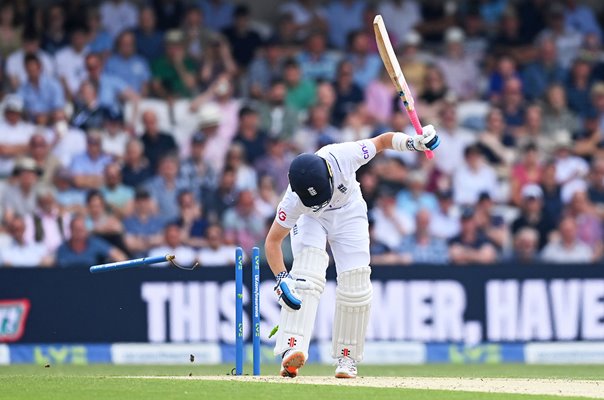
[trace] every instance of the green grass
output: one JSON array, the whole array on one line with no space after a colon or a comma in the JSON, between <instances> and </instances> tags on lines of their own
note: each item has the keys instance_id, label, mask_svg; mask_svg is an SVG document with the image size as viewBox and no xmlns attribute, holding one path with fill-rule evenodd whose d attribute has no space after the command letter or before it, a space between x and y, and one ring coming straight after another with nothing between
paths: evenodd
<instances>
[{"instance_id":1,"label":"green grass","mask_svg":"<svg viewBox=\"0 0 604 400\"><path fill-rule=\"evenodd\" d=\"M550 400L573 399L568 397L537 396L418 390L310 385L295 385L253 382L182 380L163 380L123 379L119 377L134 375L172 376L205 375L226 375L232 366L192 366L122 366L100 365L78 366L70 365L45 367L28 365L0 367L0 399L65 400L101 399L117 400L126 399L130 400L209 399L247 400L262 399L347 399L464 400ZM547 378L582 379L604 379L604 366L533 366L509 365L439 365L417 366L361 366L360 373L365 376L407 376L474 377ZM310 365L304 368L303 375L332 375L333 367ZM264 373L271 375L276 371L276 366L264 366Z\"/></svg>"}]
</instances>

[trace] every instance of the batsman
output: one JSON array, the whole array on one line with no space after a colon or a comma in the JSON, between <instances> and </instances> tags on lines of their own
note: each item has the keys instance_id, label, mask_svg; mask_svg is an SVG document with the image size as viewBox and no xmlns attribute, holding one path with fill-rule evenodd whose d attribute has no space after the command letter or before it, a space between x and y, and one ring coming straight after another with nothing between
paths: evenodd
<instances>
[{"instance_id":1,"label":"batsman","mask_svg":"<svg viewBox=\"0 0 604 400\"><path fill-rule=\"evenodd\" d=\"M332 339L332 356L336 361L335 377L340 378L355 378L357 374L357 363L363 359L363 351L372 298L372 294L367 207L356 179L356 171L383 150L392 149L399 151L432 151L441 143L433 126L429 125L422 128L422 134L411 136L401 132L387 132L373 138L354 142L326 145L313 154L305 153L295 157L289 168L289 186L277 209L276 217L268 233L265 246L267 260L276 278L275 292L282 307L275 349L275 355L282 355L281 376L294 378L306 361L320 298L325 286L329 257L325 249L328 241L334 258L337 275L336 303ZM287 272L280 244L290 234L294 259L291 271Z\"/></svg>"}]
</instances>

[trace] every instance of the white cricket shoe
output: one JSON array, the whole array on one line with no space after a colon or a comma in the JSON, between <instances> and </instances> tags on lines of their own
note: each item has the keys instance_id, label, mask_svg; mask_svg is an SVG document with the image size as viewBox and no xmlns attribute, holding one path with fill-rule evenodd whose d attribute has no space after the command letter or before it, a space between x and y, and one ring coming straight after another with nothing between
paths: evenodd
<instances>
[{"instance_id":1,"label":"white cricket shoe","mask_svg":"<svg viewBox=\"0 0 604 400\"><path fill-rule=\"evenodd\" d=\"M356 361L349 357L345 356L346 357L341 357L337 359L337 366L335 372L335 378L357 378L357 372Z\"/></svg>"},{"instance_id":2,"label":"white cricket shoe","mask_svg":"<svg viewBox=\"0 0 604 400\"><path fill-rule=\"evenodd\" d=\"M281 377L288 377L293 378L298 375L298 369L304 366L306 360L306 356L303 351L299 350L290 349L283 354L280 373Z\"/></svg>"}]
</instances>

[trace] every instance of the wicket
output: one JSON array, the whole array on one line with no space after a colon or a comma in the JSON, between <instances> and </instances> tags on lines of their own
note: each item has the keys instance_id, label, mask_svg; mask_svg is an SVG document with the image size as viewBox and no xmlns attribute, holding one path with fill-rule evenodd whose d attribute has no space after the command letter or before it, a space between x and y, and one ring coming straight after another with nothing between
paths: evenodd
<instances>
[{"instance_id":1,"label":"wicket","mask_svg":"<svg viewBox=\"0 0 604 400\"><path fill-rule=\"evenodd\" d=\"M258 247L254 247L252 251L252 293L251 297L252 301L252 325L253 355L253 375L260 375L260 300L260 256ZM236 265L235 269L236 295L236 343L235 356L236 360L235 371L235 375L243 375L244 344L243 321L243 249L239 246L236 250Z\"/></svg>"}]
</instances>

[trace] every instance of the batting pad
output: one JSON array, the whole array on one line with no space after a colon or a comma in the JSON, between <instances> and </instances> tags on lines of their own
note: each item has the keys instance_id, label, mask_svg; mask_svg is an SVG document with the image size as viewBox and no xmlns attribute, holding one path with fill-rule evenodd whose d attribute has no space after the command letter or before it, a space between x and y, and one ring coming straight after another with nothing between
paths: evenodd
<instances>
[{"instance_id":1,"label":"batting pad","mask_svg":"<svg viewBox=\"0 0 604 400\"><path fill-rule=\"evenodd\" d=\"M337 278L336 305L333 329L332 346L332 358L347 356L358 362L362 361L366 331L369 319L372 297L372 287L370 279L371 268L367 266L339 273Z\"/></svg>"},{"instance_id":2,"label":"batting pad","mask_svg":"<svg viewBox=\"0 0 604 400\"><path fill-rule=\"evenodd\" d=\"M294 279L304 279L313 285L311 289L296 289L302 301L301 310L293 311L282 307L280 317L279 328L274 353L278 355L291 348L303 351L307 358L309 345L313 330L320 297L323 292L326 281L325 275L329 260L329 256L324 250L314 247L306 247L294 257L293 266L290 273Z\"/></svg>"}]
</instances>

